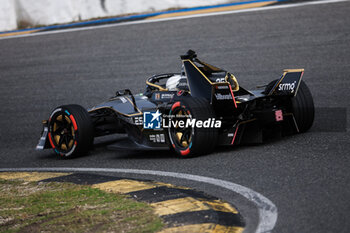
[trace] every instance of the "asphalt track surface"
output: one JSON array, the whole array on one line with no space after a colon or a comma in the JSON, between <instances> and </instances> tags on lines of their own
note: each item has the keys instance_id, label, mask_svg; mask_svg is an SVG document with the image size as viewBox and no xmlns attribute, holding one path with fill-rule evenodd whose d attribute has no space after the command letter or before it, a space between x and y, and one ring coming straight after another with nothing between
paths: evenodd
<instances>
[{"instance_id":1,"label":"asphalt track surface","mask_svg":"<svg viewBox=\"0 0 350 233\"><path fill-rule=\"evenodd\" d=\"M29 37L0 40L0 168L21 167L84 167L144 169L195 174L229 181L243 185L261 193L275 203L278 209L278 218L274 232L348 232L350 228L348 217L350 206L349 170L350 136L347 128L350 103L350 2L337 3L253 12L112 27ZM304 79L311 90L319 113L312 129L307 133L271 141L265 144L219 149L210 155L182 160L171 154L154 152L144 153L109 151L100 143L89 156L69 160L58 159L51 151L34 151L41 129L41 120L46 118L55 107L62 104L76 103L88 107L110 98L117 89L129 88L135 92L143 91L145 78L157 73L178 72L180 68L179 55L190 48L196 51L202 59L233 72L242 86L252 88L259 84L264 84L279 77L283 68L305 68ZM253 232L258 220L257 210L254 205L237 194L206 184L161 177L129 175L127 176L161 180L196 188L235 204L247 221L247 232Z\"/></svg>"}]
</instances>

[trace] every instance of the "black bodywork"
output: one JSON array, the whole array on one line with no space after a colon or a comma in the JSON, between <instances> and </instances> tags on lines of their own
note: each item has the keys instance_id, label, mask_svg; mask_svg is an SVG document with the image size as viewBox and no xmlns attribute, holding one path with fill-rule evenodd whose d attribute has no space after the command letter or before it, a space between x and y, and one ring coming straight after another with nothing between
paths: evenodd
<instances>
[{"instance_id":1,"label":"black bodywork","mask_svg":"<svg viewBox=\"0 0 350 233\"><path fill-rule=\"evenodd\" d=\"M166 116L175 102L185 98L198 98L207 100L215 113L215 118L221 120L222 124L218 130L217 145L235 145L245 142L257 143L262 141L265 136L287 134L299 131L298 126L293 114L291 100L297 93L303 74L303 69L285 70L280 78L276 81L264 86L257 90L248 90L240 86L233 75L226 71L206 63L198 59L194 51L189 50L181 59L183 64L183 73L188 80L175 90L169 92L164 84L160 84L176 74L163 74L150 77L146 82L147 86L144 93L134 94L129 89L117 91L115 96L107 101L91 108L88 112L92 120L94 132L94 137L109 135L118 133L127 134L128 139L109 146L115 149L159 150L168 150L171 146L168 129L161 127L157 129L144 129L143 124L143 112L153 112L157 111ZM44 121L44 131L36 149L44 149L52 147L47 137L48 127L48 121Z\"/></svg>"}]
</instances>

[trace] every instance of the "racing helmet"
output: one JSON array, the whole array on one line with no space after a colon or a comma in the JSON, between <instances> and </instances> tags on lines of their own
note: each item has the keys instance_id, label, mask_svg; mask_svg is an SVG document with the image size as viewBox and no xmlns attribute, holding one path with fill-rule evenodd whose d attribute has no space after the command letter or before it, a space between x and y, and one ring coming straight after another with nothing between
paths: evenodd
<instances>
[{"instance_id":1,"label":"racing helmet","mask_svg":"<svg viewBox=\"0 0 350 233\"><path fill-rule=\"evenodd\" d=\"M172 91L184 90L188 90L188 87L187 80L186 76L180 75L173 75L167 80L166 85L167 90Z\"/></svg>"},{"instance_id":2,"label":"racing helmet","mask_svg":"<svg viewBox=\"0 0 350 233\"><path fill-rule=\"evenodd\" d=\"M177 87L177 86L180 81L180 79L183 77L180 75L174 75L169 78L168 79L166 83L166 88L170 91L174 91L178 90Z\"/></svg>"}]
</instances>

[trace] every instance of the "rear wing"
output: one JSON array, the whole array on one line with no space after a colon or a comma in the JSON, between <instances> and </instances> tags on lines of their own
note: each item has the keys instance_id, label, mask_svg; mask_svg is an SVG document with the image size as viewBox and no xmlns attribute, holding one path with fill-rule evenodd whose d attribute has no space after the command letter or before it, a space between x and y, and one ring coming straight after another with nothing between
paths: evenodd
<instances>
[{"instance_id":1,"label":"rear wing","mask_svg":"<svg viewBox=\"0 0 350 233\"><path fill-rule=\"evenodd\" d=\"M276 83L268 94L269 95L281 95L296 96L303 76L304 70L305 69L286 69L281 77Z\"/></svg>"}]
</instances>

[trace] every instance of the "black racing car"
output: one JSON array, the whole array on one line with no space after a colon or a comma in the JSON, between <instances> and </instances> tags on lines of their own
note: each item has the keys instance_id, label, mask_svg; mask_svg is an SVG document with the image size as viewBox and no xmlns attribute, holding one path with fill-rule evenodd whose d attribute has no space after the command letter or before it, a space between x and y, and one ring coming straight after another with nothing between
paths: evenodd
<instances>
[{"instance_id":1,"label":"black racing car","mask_svg":"<svg viewBox=\"0 0 350 233\"><path fill-rule=\"evenodd\" d=\"M92 148L95 137L116 134L126 134L128 138L112 143L109 147L114 149L153 150L173 150L182 157L205 154L211 152L216 146L237 145L244 142L257 143L262 142L265 137L284 135L306 131L312 126L314 118L314 106L312 96L306 84L302 80L304 69L292 69L284 70L282 76L257 90L247 90L239 85L234 75L224 70L199 60L195 52L190 50L180 57L183 64L181 73L175 73L155 75L147 79L145 93L134 94L128 89L117 91L115 96L105 102L87 110L78 105L63 105L55 109L51 114L48 120L43 121L43 130L42 135L36 148L40 150L50 148L59 156L68 157L85 154Z\"/></svg>"}]
</instances>

